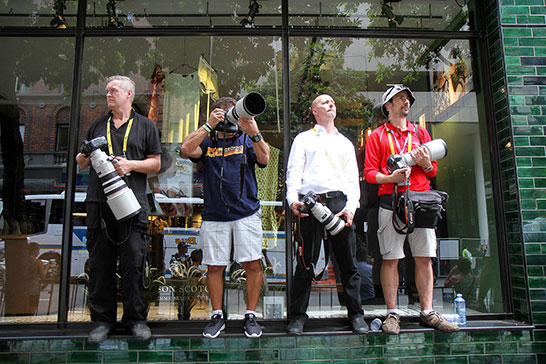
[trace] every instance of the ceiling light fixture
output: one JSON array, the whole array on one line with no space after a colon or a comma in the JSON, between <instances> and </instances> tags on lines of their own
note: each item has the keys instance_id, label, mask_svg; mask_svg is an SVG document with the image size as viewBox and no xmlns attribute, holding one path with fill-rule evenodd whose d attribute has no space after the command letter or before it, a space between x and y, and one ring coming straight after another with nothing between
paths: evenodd
<instances>
[{"instance_id":1,"label":"ceiling light fixture","mask_svg":"<svg viewBox=\"0 0 546 364\"><path fill-rule=\"evenodd\" d=\"M381 10L383 15L387 18L389 26L389 28L396 28L397 24L401 25L404 19L402 16L398 16L394 14L393 7L389 4L392 2L399 2L402 0L384 0L382 4L382 8Z\"/></svg>"},{"instance_id":2,"label":"ceiling light fixture","mask_svg":"<svg viewBox=\"0 0 546 364\"><path fill-rule=\"evenodd\" d=\"M108 20L108 27L112 27L121 28L125 25L118 18L116 14L116 0L108 0L107 6Z\"/></svg>"},{"instance_id":3,"label":"ceiling light fixture","mask_svg":"<svg viewBox=\"0 0 546 364\"><path fill-rule=\"evenodd\" d=\"M55 14L50 22L50 24L53 28L60 29L66 29L68 25L64 17L64 11L66 8L65 1L67 0L55 0L53 7Z\"/></svg>"},{"instance_id":4,"label":"ceiling light fixture","mask_svg":"<svg viewBox=\"0 0 546 364\"><path fill-rule=\"evenodd\" d=\"M257 0L251 0L251 4L249 6L249 12L246 18L242 19L240 23L241 24L245 27L248 28L254 28L254 19L255 15L259 13L259 9L261 8L261 4L258 4Z\"/></svg>"}]
</instances>

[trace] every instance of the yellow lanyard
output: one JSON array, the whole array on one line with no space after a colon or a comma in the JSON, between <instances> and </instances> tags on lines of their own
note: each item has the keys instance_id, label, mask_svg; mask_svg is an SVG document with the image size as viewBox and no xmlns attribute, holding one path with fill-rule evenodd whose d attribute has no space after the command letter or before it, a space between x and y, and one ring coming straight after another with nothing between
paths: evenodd
<instances>
[{"instance_id":1,"label":"yellow lanyard","mask_svg":"<svg viewBox=\"0 0 546 364\"><path fill-rule=\"evenodd\" d=\"M403 148L404 150L406 143L408 146L408 152L410 152L412 148L412 141L411 143L412 137L412 132L408 130L408 135L401 149L400 146L397 140L395 139L396 142L399 149L399 154L403 153ZM391 152L391 154L396 154L394 148L394 146L391 134L392 134L392 130L388 130L386 126L384 127L387 131L388 138L390 146Z\"/></svg>"},{"instance_id":2,"label":"yellow lanyard","mask_svg":"<svg viewBox=\"0 0 546 364\"><path fill-rule=\"evenodd\" d=\"M114 156L113 148L111 140L111 135L110 126L112 117L110 116L107 122L107 138L109 154ZM123 145L123 156L126 157L127 143L130 132L132 126L133 118L131 118L128 123L128 124L124 138Z\"/></svg>"},{"instance_id":3,"label":"yellow lanyard","mask_svg":"<svg viewBox=\"0 0 546 364\"><path fill-rule=\"evenodd\" d=\"M332 166L333 166L334 170L336 170L336 165L333 159L327 149L326 144L323 144L325 153L329 159ZM313 126L313 130L317 136L318 137L320 137L318 130L314 127ZM348 156L344 155L344 163L343 167L345 167L347 163L347 157Z\"/></svg>"}]
</instances>

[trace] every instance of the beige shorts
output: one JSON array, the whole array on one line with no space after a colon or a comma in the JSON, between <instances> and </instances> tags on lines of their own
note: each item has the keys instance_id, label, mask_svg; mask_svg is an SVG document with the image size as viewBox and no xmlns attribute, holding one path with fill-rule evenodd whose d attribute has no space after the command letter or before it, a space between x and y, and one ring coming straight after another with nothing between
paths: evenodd
<instances>
[{"instance_id":1,"label":"beige shorts","mask_svg":"<svg viewBox=\"0 0 546 364\"><path fill-rule=\"evenodd\" d=\"M408 237L409 245L412 253L414 257L436 257L437 243L434 229L424 228L415 228L411 234L407 235L397 233L392 223L392 217L393 211L380 207L379 210L378 223L379 227L377 233L381 255L384 260L388 260L401 259L405 257L403 246L406 236Z\"/></svg>"},{"instance_id":2,"label":"beige shorts","mask_svg":"<svg viewBox=\"0 0 546 364\"><path fill-rule=\"evenodd\" d=\"M206 265L227 266L230 262L231 244L233 239L234 252L233 253L233 260L239 263L257 260L262 258L262 252L263 234L262 232L261 209L253 215L233 221L202 221L200 232L200 242L203 252L203 259L202 264Z\"/></svg>"}]
</instances>

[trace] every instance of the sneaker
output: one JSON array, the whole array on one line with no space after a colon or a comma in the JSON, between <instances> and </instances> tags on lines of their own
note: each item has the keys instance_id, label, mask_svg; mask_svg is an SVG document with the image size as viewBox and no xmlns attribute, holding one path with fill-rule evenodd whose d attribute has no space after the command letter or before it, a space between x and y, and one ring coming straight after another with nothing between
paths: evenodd
<instances>
[{"instance_id":1,"label":"sneaker","mask_svg":"<svg viewBox=\"0 0 546 364\"><path fill-rule=\"evenodd\" d=\"M250 314L245 314L244 327L244 332L247 337L252 338L256 338L261 336L262 335L262 331L261 327L256 321L256 317L254 314L248 313Z\"/></svg>"},{"instance_id":2,"label":"sneaker","mask_svg":"<svg viewBox=\"0 0 546 364\"><path fill-rule=\"evenodd\" d=\"M391 334L395 335L399 334L400 330L400 318L398 314L394 313L388 313L382 325L382 331L387 334Z\"/></svg>"},{"instance_id":3,"label":"sneaker","mask_svg":"<svg viewBox=\"0 0 546 364\"><path fill-rule=\"evenodd\" d=\"M434 311L426 315L420 314L419 324L421 326L433 328L445 332L455 332L460 330L457 324L449 322L442 317L438 312Z\"/></svg>"},{"instance_id":4,"label":"sneaker","mask_svg":"<svg viewBox=\"0 0 546 364\"><path fill-rule=\"evenodd\" d=\"M220 314L217 314L213 315L209 324L204 328L203 332L203 336L209 338L216 338L221 332L221 331L225 329L225 323L223 318Z\"/></svg>"}]
</instances>

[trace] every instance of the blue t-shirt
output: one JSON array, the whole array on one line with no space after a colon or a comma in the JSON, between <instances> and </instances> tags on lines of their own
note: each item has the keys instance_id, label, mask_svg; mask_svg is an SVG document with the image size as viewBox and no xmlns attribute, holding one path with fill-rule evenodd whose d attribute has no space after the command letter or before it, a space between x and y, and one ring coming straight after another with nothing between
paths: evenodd
<instances>
[{"instance_id":1,"label":"blue t-shirt","mask_svg":"<svg viewBox=\"0 0 546 364\"><path fill-rule=\"evenodd\" d=\"M200 158L191 158L192 162L203 161L204 206L201 219L208 221L232 221L247 217L257 212L261 208L257 195L257 182L255 172L256 165L262 168L266 166L257 162L252 141L244 134L235 138L213 140L208 136L199 144L203 152ZM243 188L241 195L241 159L243 155L243 150L246 155L246 165L244 169ZM243 141L247 147L243 148ZM220 174L223 168L223 176Z\"/></svg>"}]
</instances>

